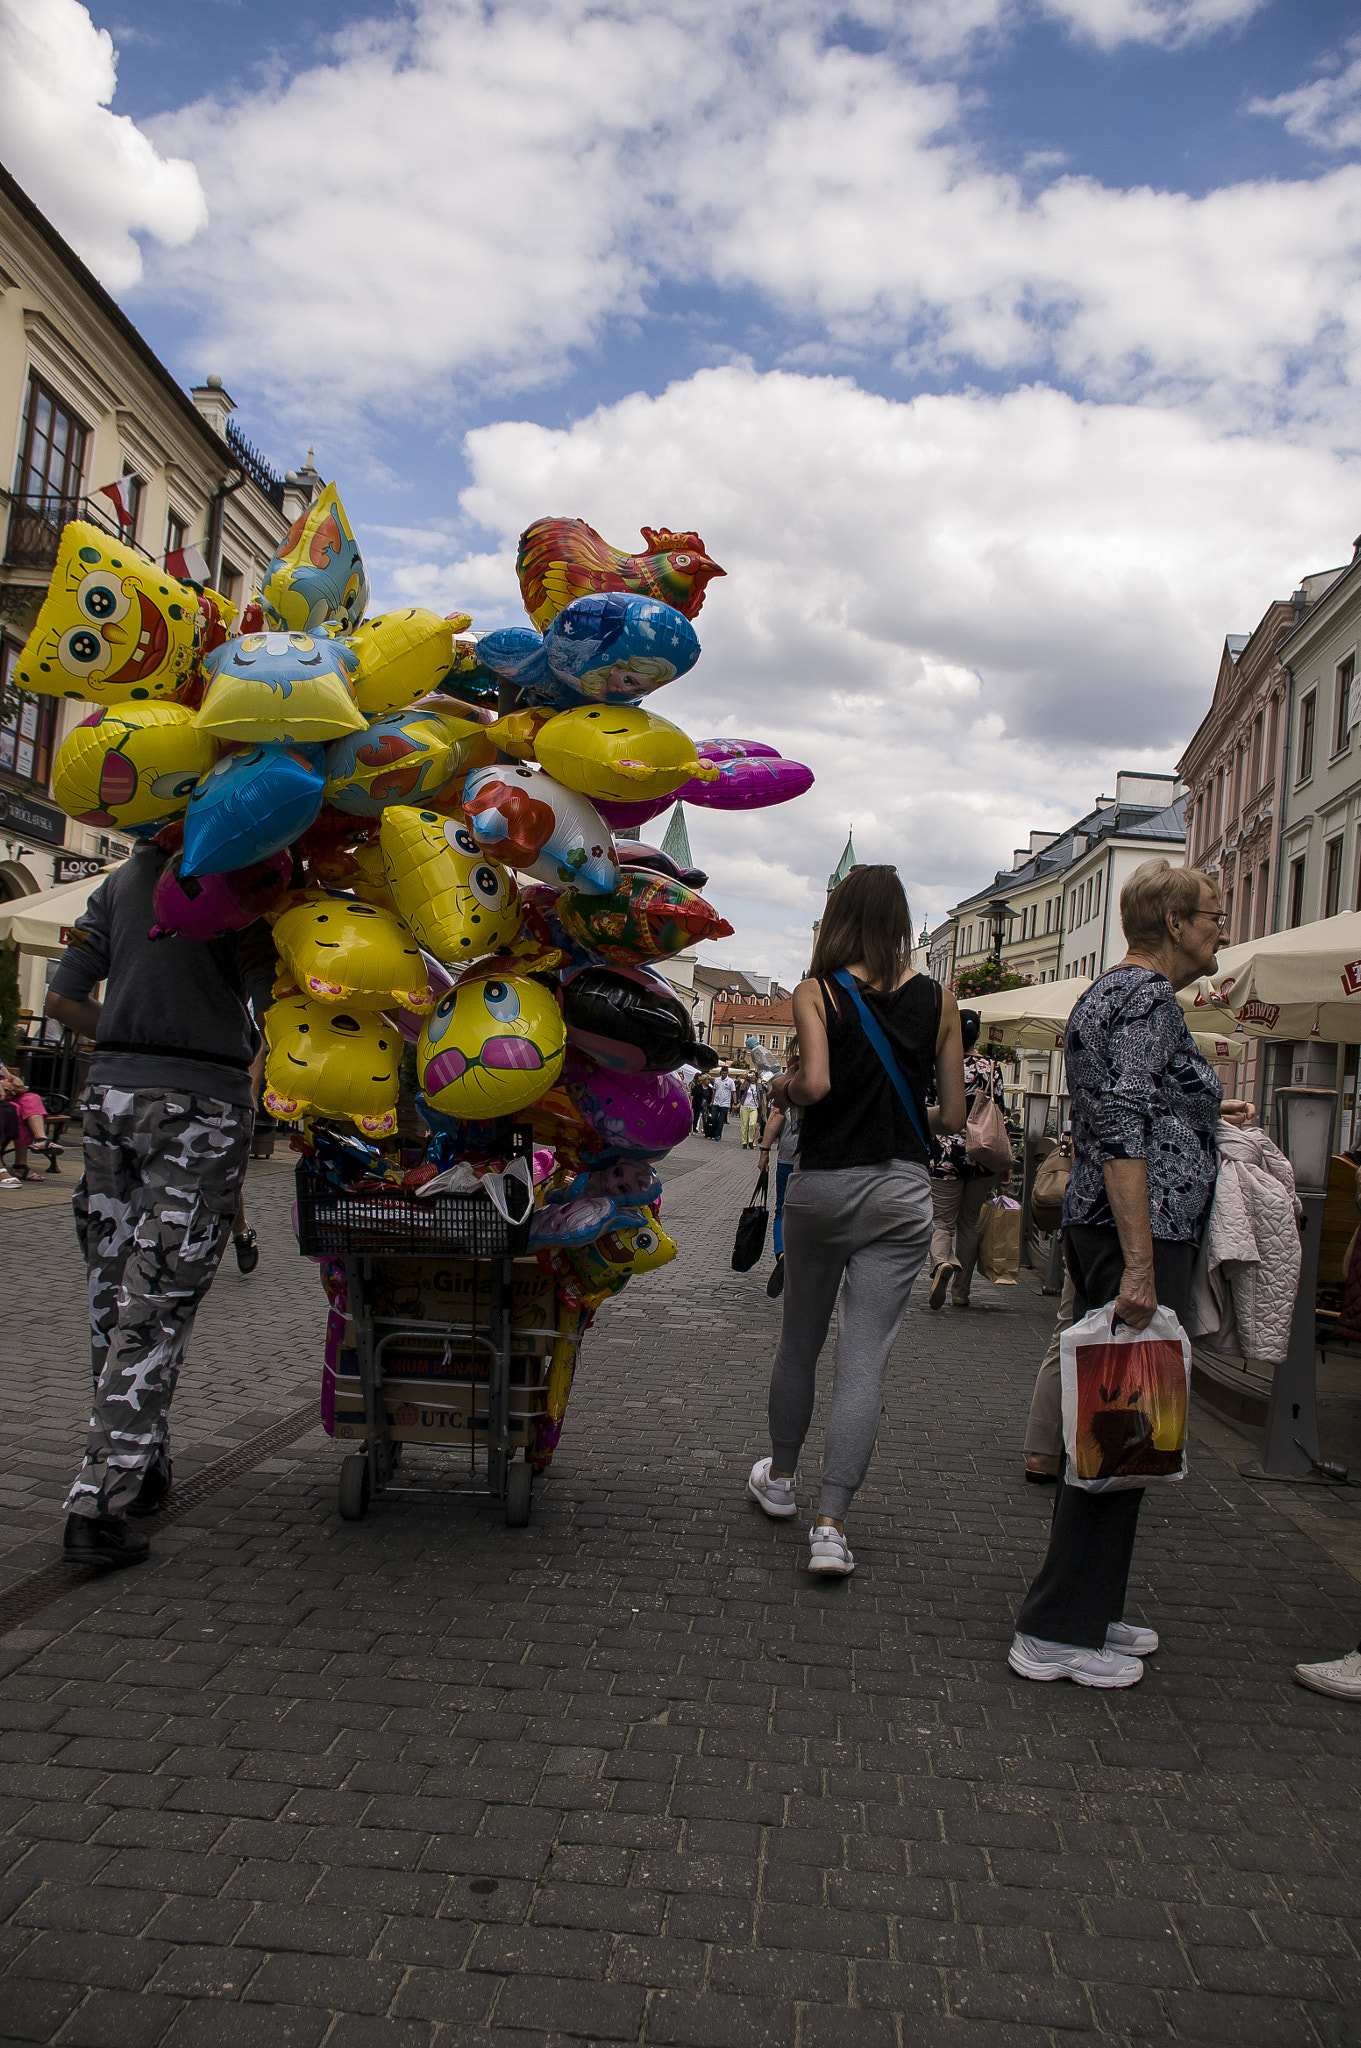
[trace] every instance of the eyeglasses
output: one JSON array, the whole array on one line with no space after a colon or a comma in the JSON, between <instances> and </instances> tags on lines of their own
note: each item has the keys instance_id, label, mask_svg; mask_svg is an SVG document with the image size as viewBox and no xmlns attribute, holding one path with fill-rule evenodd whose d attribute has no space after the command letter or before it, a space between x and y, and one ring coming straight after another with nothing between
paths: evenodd
<instances>
[{"instance_id":1,"label":"eyeglasses","mask_svg":"<svg viewBox=\"0 0 1361 2048\"><path fill-rule=\"evenodd\" d=\"M1228 922L1228 914L1224 912L1212 912L1203 908L1194 914L1199 917L1213 919L1221 936L1226 931Z\"/></svg>"}]
</instances>

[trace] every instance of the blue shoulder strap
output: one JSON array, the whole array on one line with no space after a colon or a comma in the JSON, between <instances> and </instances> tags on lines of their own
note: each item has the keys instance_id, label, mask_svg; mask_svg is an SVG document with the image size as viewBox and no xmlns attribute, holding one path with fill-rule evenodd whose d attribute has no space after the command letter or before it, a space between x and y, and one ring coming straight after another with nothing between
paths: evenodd
<instances>
[{"instance_id":1,"label":"blue shoulder strap","mask_svg":"<svg viewBox=\"0 0 1361 2048\"><path fill-rule=\"evenodd\" d=\"M885 1033L865 1003L853 977L848 970L841 969L832 978L849 994L856 1007L865 1032L908 1116L910 1122L929 1159L932 1155L931 1143L923 1130L919 1110L895 1058Z\"/></svg>"}]
</instances>

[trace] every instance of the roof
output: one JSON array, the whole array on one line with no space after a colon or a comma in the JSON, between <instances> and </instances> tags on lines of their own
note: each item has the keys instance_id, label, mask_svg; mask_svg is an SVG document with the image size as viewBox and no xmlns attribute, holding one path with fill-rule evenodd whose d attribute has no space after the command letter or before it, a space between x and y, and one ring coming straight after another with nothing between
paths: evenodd
<instances>
[{"instance_id":1,"label":"roof","mask_svg":"<svg viewBox=\"0 0 1361 2048\"><path fill-rule=\"evenodd\" d=\"M829 895L850 872L859 864L854 850L852 831L848 831L848 837L845 848L836 867L828 880L827 891Z\"/></svg>"},{"instance_id":2,"label":"roof","mask_svg":"<svg viewBox=\"0 0 1361 2048\"><path fill-rule=\"evenodd\" d=\"M739 970L696 965L693 975L694 983L710 991L729 991L754 997L762 992Z\"/></svg>"},{"instance_id":3,"label":"roof","mask_svg":"<svg viewBox=\"0 0 1361 2048\"><path fill-rule=\"evenodd\" d=\"M770 997L743 997L735 999L716 996L713 1007L712 1026L724 1023L793 1023L792 995L782 991Z\"/></svg>"},{"instance_id":4,"label":"roof","mask_svg":"<svg viewBox=\"0 0 1361 2048\"><path fill-rule=\"evenodd\" d=\"M1170 840L1185 839L1185 817L1189 796L1187 791L1171 805L1136 824L1132 824L1121 830L1117 836L1124 838L1140 838Z\"/></svg>"},{"instance_id":5,"label":"roof","mask_svg":"<svg viewBox=\"0 0 1361 2048\"><path fill-rule=\"evenodd\" d=\"M660 850L684 869L692 869L695 865L691 850L683 804L678 801L674 808L663 838Z\"/></svg>"},{"instance_id":6,"label":"roof","mask_svg":"<svg viewBox=\"0 0 1361 2048\"><path fill-rule=\"evenodd\" d=\"M1232 660L1236 661L1238 656L1247 645L1251 637L1250 634L1231 633L1226 635L1225 642L1225 648Z\"/></svg>"},{"instance_id":7,"label":"roof","mask_svg":"<svg viewBox=\"0 0 1361 2048\"><path fill-rule=\"evenodd\" d=\"M1166 807L1146 805L1103 805L1093 809L1067 829L1060 837L1017 869L998 871L991 883L962 900L955 906L952 916L1063 871L1082 858L1100 841L1115 838L1185 839L1184 818L1188 792ZM1078 836L1086 842L1080 851L1074 843Z\"/></svg>"}]
</instances>

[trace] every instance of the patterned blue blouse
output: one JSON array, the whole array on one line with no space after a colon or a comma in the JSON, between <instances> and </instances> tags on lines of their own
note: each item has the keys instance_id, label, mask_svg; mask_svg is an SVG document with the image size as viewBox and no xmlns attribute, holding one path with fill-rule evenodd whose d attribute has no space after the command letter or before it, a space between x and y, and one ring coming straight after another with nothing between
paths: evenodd
<instances>
[{"instance_id":1,"label":"patterned blue blouse","mask_svg":"<svg viewBox=\"0 0 1361 2048\"><path fill-rule=\"evenodd\" d=\"M1152 1235L1156 1239L1199 1243L1218 1171L1216 1132L1223 1092L1218 1076L1194 1043L1170 982L1162 973L1138 967L1118 967L1099 978L1073 1008L1066 1030L1065 1053L1075 1159L1064 1200L1063 1226L1115 1227L1102 1169L1109 1160L1145 1159L1148 1179Z\"/></svg>"}]
</instances>

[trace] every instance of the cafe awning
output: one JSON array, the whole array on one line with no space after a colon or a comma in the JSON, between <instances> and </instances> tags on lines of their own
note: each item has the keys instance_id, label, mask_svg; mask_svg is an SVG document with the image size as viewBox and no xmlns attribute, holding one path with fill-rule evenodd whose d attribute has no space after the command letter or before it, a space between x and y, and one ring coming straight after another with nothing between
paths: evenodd
<instances>
[{"instance_id":1,"label":"cafe awning","mask_svg":"<svg viewBox=\"0 0 1361 2048\"><path fill-rule=\"evenodd\" d=\"M26 952L47 957L57 957L63 952L71 926L85 909L90 895L104 878L101 873L51 889L0 904L0 940L10 939Z\"/></svg>"},{"instance_id":2,"label":"cafe awning","mask_svg":"<svg viewBox=\"0 0 1361 2048\"><path fill-rule=\"evenodd\" d=\"M1220 1028L1242 1043L1249 1037L1332 1043L1361 1043L1361 912L1340 914L1219 951L1217 971L1179 992L1194 1033Z\"/></svg>"},{"instance_id":3,"label":"cafe awning","mask_svg":"<svg viewBox=\"0 0 1361 2048\"><path fill-rule=\"evenodd\" d=\"M981 1020L979 1051L1004 1044L1031 1051L1062 1051L1066 1020L1077 1000L1092 984L1086 978L1076 978L1020 987L975 999L963 998L960 1007L978 1010ZM1246 1052L1245 1040L1230 1030L1216 1031L1212 1021L1200 1026L1189 1018L1199 1048L1211 1061L1244 1059Z\"/></svg>"}]
</instances>

